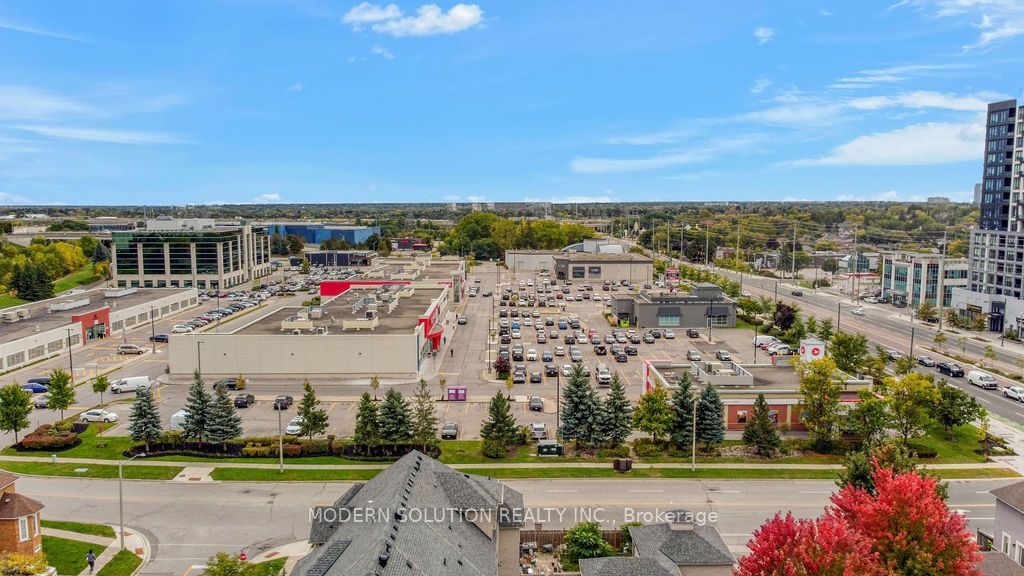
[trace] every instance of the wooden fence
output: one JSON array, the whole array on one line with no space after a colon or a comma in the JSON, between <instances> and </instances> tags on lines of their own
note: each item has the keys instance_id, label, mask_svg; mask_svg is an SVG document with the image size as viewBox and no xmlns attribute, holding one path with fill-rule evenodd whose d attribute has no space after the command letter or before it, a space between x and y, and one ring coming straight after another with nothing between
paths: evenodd
<instances>
[{"instance_id":1,"label":"wooden fence","mask_svg":"<svg viewBox=\"0 0 1024 576\"><path fill-rule=\"evenodd\" d=\"M520 531L520 544L535 543L538 549L547 544L557 547L563 543L567 530L540 529L538 530L532 529L524 529ZM619 550L623 543L623 536L620 530L603 530L602 536L614 549Z\"/></svg>"}]
</instances>

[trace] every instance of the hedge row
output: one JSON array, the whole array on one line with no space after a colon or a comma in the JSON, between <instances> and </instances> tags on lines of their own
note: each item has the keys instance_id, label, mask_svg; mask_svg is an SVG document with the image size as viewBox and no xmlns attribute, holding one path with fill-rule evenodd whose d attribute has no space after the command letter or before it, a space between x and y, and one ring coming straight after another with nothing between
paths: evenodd
<instances>
[{"instance_id":1,"label":"hedge row","mask_svg":"<svg viewBox=\"0 0 1024 576\"><path fill-rule=\"evenodd\" d=\"M34 451L46 451L63 450L77 446L80 442L78 435L74 430L63 430L55 428L49 424L44 424L31 433L25 436L20 443L20 448L25 450Z\"/></svg>"}]
</instances>

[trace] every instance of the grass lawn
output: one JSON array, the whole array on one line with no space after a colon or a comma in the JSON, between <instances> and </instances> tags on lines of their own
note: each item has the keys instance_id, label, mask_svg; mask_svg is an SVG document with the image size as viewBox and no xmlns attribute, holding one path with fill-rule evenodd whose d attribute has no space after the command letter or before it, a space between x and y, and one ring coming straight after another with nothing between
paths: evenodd
<instances>
[{"instance_id":1,"label":"grass lawn","mask_svg":"<svg viewBox=\"0 0 1024 576\"><path fill-rule=\"evenodd\" d=\"M5 294L0 294L0 308L6 308L15 306L26 303L27 301L19 298L13 297L9 295Z\"/></svg>"},{"instance_id":2,"label":"grass lawn","mask_svg":"<svg viewBox=\"0 0 1024 576\"><path fill-rule=\"evenodd\" d=\"M98 524L94 524L69 521L45 520L41 520L42 527L69 531L84 534L114 538L116 532L109 526Z\"/></svg>"},{"instance_id":3,"label":"grass lawn","mask_svg":"<svg viewBox=\"0 0 1024 576\"><path fill-rule=\"evenodd\" d=\"M94 264L90 263L73 272L60 278L53 282L53 289L55 294L75 288L79 286L92 283L102 279L94 273Z\"/></svg>"},{"instance_id":4,"label":"grass lawn","mask_svg":"<svg viewBox=\"0 0 1024 576\"><path fill-rule=\"evenodd\" d=\"M362 481L372 479L381 470L342 470L320 469L290 469L286 468L283 474L275 469L231 468L215 468L211 474L212 479L219 481L257 481L262 482L285 481Z\"/></svg>"},{"instance_id":5,"label":"grass lawn","mask_svg":"<svg viewBox=\"0 0 1024 576\"><path fill-rule=\"evenodd\" d=\"M979 434L977 427L968 424L954 429L956 441L950 442L946 433L941 427L933 427L928 430L925 436L915 439L910 442L912 449L920 450L924 449L937 452L937 457L933 459L921 459L922 463L954 463L985 462L985 457L973 451L981 446L978 442Z\"/></svg>"},{"instance_id":6,"label":"grass lawn","mask_svg":"<svg viewBox=\"0 0 1024 576\"><path fill-rule=\"evenodd\" d=\"M42 476L59 476L97 478L117 478L118 472L116 465L81 464L38 462L17 462L5 461L0 463L0 469L18 474ZM165 466L124 466L124 478L129 479L158 480L171 480L183 469L181 467ZM87 469L81 473L74 471L82 468Z\"/></svg>"},{"instance_id":7,"label":"grass lawn","mask_svg":"<svg viewBox=\"0 0 1024 576\"><path fill-rule=\"evenodd\" d=\"M129 448L133 443L129 436L109 436L103 437L99 436L102 431L114 425L112 424L92 423L79 437L81 444L73 448L59 452L57 457L102 459L109 460L115 460L123 458L123 452ZM48 456L50 452L40 451L28 451L18 452L12 446L3 451L3 455L24 456Z\"/></svg>"},{"instance_id":8,"label":"grass lawn","mask_svg":"<svg viewBox=\"0 0 1024 576\"><path fill-rule=\"evenodd\" d=\"M138 567L143 560L128 550L121 550L111 558L111 559L97 574L97 576L130 576Z\"/></svg>"},{"instance_id":9,"label":"grass lawn","mask_svg":"<svg viewBox=\"0 0 1024 576\"><path fill-rule=\"evenodd\" d=\"M42 540L42 548L47 559L47 563L55 568L59 576L76 576L87 567L86 556L91 549L98 557L105 547L90 543L48 536L43 535Z\"/></svg>"},{"instance_id":10,"label":"grass lawn","mask_svg":"<svg viewBox=\"0 0 1024 576\"><path fill-rule=\"evenodd\" d=\"M284 568L287 557L281 557L271 560L247 565L243 576L278 576Z\"/></svg>"}]
</instances>

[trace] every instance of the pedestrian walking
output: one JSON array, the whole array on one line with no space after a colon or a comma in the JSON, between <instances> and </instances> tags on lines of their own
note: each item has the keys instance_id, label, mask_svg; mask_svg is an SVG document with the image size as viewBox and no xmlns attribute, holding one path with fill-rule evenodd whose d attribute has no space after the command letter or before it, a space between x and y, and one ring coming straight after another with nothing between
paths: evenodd
<instances>
[{"instance_id":1,"label":"pedestrian walking","mask_svg":"<svg viewBox=\"0 0 1024 576\"><path fill-rule=\"evenodd\" d=\"M454 348L450 349L450 355L453 359L454 355L454 349L452 349Z\"/></svg>"},{"instance_id":2,"label":"pedestrian walking","mask_svg":"<svg viewBox=\"0 0 1024 576\"><path fill-rule=\"evenodd\" d=\"M93 574L96 556L91 548L86 557L87 562L89 566L89 574Z\"/></svg>"}]
</instances>

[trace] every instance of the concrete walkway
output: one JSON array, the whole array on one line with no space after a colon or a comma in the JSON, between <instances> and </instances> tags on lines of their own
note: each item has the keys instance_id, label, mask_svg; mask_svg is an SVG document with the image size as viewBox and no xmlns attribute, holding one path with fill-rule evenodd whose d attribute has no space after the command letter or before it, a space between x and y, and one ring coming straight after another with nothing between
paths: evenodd
<instances>
[{"instance_id":1,"label":"concrete walkway","mask_svg":"<svg viewBox=\"0 0 1024 576\"><path fill-rule=\"evenodd\" d=\"M103 551L98 554L96 559L93 574L98 573L120 550L120 541L117 535L119 527L115 525L108 525L115 531L115 538L105 537L58 529L42 527L42 531L44 535L84 542L104 547ZM138 532L126 527L125 532L125 549L139 556L142 560L136 573L148 562L151 554L151 548L148 540ZM90 572L88 566L78 576L88 576Z\"/></svg>"}]
</instances>

